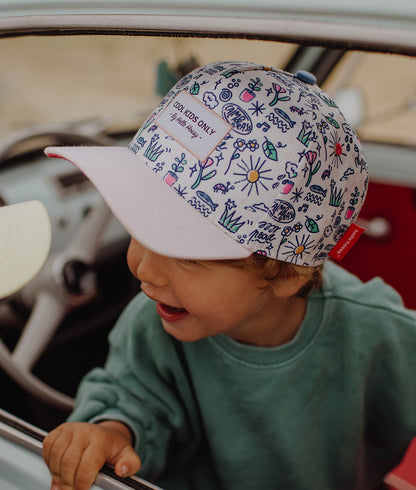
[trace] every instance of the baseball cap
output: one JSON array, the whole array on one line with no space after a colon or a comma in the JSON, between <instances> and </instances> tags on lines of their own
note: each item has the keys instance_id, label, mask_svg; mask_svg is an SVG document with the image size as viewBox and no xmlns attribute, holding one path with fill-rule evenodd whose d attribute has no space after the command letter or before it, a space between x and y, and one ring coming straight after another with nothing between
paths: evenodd
<instances>
[{"instance_id":1,"label":"baseball cap","mask_svg":"<svg viewBox=\"0 0 416 490\"><path fill-rule=\"evenodd\" d=\"M42 203L38 201L29 201L0 207L0 299L16 292L34 277L40 270L49 252L51 240L51 228L48 214Z\"/></svg>"},{"instance_id":2,"label":"baseball cap","mask_svg":"<svg viewBox=\"0 0 416 490\"><path fill-rule=\"evenodd\" d=\"M352 225L363 203L368 183L367 164L359 139L333 100L317 86L313 75L306 72L291 73L249 62L228 61L212 63L196 69L181 79L170 91L139 129L127 147L54 147L45 149L46 155L65 158L79 167L96 186L114 213L133 237L155 252L172 257L195 259L239 259L254 253L299 265L314 266L322 263Z\"/></svg>"}]
</instances>

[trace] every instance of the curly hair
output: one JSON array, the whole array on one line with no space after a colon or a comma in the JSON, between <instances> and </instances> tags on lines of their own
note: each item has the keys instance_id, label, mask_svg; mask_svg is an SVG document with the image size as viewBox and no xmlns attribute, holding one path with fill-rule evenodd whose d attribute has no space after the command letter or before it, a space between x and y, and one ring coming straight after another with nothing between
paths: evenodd
<instances>
[{"instance_id":1,"label":"curly hair","mask_svg":"<svg viewBox=\"0 0 416 490\"><path fill-rule=\"evenodd\" d=\"M234 267L245 268L257 274L259 277L268 281L272 288L280 284L286 280L292 279L298 276L309 277L308 281L304 286L300 288L296 295L301 297L305 297L314 289L319 289L323 284L322 271L323 265L311 267L300 266L263 256L259 254L254 253L244 259L223 260L213 261Z\"/></svg>"}]
</instances>

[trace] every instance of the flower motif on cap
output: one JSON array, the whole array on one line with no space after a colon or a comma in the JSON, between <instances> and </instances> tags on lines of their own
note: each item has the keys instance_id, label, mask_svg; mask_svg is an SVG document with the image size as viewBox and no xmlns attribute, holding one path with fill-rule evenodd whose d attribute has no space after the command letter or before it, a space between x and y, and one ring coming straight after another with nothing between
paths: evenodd
<instances>
[{"instance_id":1,"label":"flower motif on cap","mask_svg":"<svg viewBox=\"0 0 416 490\"><path fill-rule=\"evenodd\" d=\"M338 133L334 134L331 134L331 138L328 144L331 150L330 157L332 159L331 163L337 167L344 162L342 162L342 157L347 155L346 154L342 144L338 135Z\"/></svg>"},{"instance_id":2,"label":"flower motif on cap","mask_svg":"<svg viewBox=\"0 0 416 490\"><path fill-rule=\"evenodd\" d=\"M202 161L198 161L199 171L196 181L195 181L192 186L192 190L199 186L200 182L204 180L208 180L212 178L216 175L217 171L215 170L211 170L208 174L204 174L205 169L211 166L214 162L212 158L208 157L205 161L201 162Z\"/></svg>"},{"instance_id":3,"label":"flower motif on cap","mask_svg":"<svg viewBox=\"0 0 416 490\"><path fill-rule=\"evenodd\" d=\"M259 148L259 146L258 142L254 139L247 141L247 148L252 152L253 152Z\"/></svg>"},{"instance_id":4,"label":"flower motif on cap","mask_svg":"<svg viewBox=\"0 0 416 490\"><path fill-rule=\"evenodd\" d=\"M240 156L240 151L244 151L247 147L247 143L241 138L237 138L233 145L234 149L234 150L229 161L229 163L226 170L225 169L224 176L229 171L232 161L239 158Z\"/></svg>"},{"instance_id":5,"label":"flower motif on cap","mask_svg":"<svg viewBox=\"0 0 416 490\"><path fill-rule=\"evenodd\" d=\"M306 158L307 162L307 163L304 169L306 175L307 172L308 174L308 178L305 185L306 187L309 186L309 185L314 174L316 174L319 169L321 165L321 161L320 160L313 166L317 157L317 152L309 150L302 155Z\"/></svg>"}]
</instances>

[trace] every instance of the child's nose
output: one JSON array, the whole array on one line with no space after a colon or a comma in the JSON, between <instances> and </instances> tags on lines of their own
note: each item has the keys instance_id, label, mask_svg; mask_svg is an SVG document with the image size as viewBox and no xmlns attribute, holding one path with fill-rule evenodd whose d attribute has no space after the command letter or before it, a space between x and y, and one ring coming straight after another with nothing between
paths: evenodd
<instances>
[{"instance_id":1,"label":"child's nose","mask_svg":"<svg viewBox=\"0 0 416 490\"><path fill-rule=\"evenodd\" d=\"M162 287L167 285L168 281L166 273L166 266L165 268L163 257L147 249L144 249L140 260L137 266L136 273L139 280L143 283L148 283L158 287Z\"/></svg>"}]
</instances>

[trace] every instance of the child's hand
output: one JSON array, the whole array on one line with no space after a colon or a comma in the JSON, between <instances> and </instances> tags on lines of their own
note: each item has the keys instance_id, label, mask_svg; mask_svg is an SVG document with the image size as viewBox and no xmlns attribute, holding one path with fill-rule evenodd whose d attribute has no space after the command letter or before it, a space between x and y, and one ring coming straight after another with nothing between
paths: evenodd
<instances>
[{"instance_id":1,"label":"child's hand","mask_svg":"<svg viewBox=\"0 0 416 490\"><path fill-rule=\"evenodd\" d=\"M114 466L115 473L122 477L130 476L138 471L141 465L140 459L133 450L130 431L124 424L114 421L106 421L98 424L80 423L66 423L59 426L46 437L43 444L43 456L52 476L52 483L51 490L86 490L90 488L102 466L106 463Z\"/></svg>"}]
</instances>

